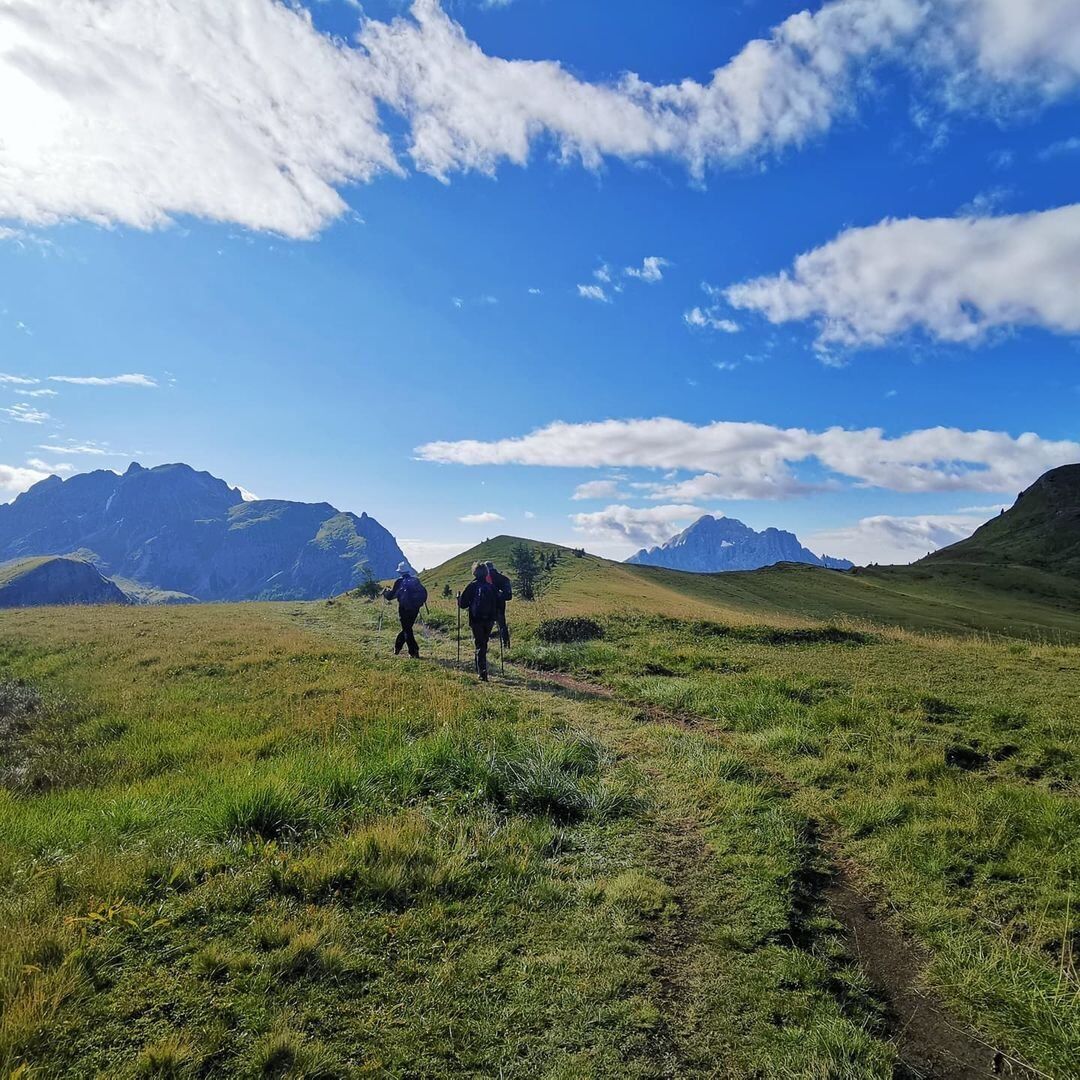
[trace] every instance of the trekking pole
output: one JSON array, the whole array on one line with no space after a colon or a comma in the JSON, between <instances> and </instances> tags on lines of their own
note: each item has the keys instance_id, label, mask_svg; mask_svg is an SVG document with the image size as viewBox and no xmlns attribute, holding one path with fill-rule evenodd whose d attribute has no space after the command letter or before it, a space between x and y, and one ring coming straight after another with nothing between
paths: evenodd
<instances>
[{"instance_id":1,"label":"trekking pole","mask_svg":"<svg viewBox=\"0 0 1080 1080\"><path fill-rule=\"evenodd\" d=\"M504 642L503 636L500 630L500 661L501 675L505 676Z\"/></svg>"},{"instance_id":2,"label":"trekking pole","mask_svg":"<svg viewBox=\"0 0 1080 1080\"><path fill-rule=\"evenodd\" d=\"M457 599L457 665L461 667L461 619L460 592Z\"/></svg>"}]
</instances>

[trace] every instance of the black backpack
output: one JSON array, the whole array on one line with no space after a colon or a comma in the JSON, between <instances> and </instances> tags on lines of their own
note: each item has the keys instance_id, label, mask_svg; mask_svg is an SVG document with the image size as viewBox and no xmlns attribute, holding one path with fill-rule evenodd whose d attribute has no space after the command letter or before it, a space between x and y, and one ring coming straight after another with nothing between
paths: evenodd
<instances>
[{"instance_id":1,"label":"black backpack","mask_svg":"<svg viewBox=\"0 0 1080 1080\"><path fill-rule=\"evenodd\" d=\"M407 609L419 610L427 600L427 590L419 580L410 576L401 578L398 589L398 597L400 606Z\"/></svg>"},{"instance_id":2,"label":"black backpack","mask_svg":"<svg viewBox=\"0 0 1080 1080\"><path fill-rule=\"evenodd\" d=\"M471 600L469 606L470 621L477 622L485 622L496 618L498 610L499 591L495 586L484 580L478 580Z\"/></svg>"}]
</instances>

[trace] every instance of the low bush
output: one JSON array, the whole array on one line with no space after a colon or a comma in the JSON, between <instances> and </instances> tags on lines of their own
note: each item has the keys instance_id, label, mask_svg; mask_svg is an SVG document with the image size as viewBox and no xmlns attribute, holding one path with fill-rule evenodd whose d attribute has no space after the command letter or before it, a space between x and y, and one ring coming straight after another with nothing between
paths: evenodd
<instances>
[{"instance_id":1,"label":"low bush","mask_svg":"<svg viewBox=\"0 0 1080 1080\"><path fill-rule=\"evenodd\" d=\"M603 627L593 619L582 617L564 617L544 620L539 624L536 633L539 640L549 644L563 644L602 639L604 635Z\"/></svg>"}]
</instances>

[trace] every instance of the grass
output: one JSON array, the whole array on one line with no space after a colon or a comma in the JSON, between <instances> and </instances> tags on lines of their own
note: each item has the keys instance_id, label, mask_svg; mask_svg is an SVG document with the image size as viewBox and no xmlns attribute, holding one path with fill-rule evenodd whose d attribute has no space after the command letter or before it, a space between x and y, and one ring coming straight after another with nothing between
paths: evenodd
<instances>
[{"instance_id":1,"label":"grass","mask_svg":"<svg viewBox=\"0 0 1080 1080\"><path fill-rule=\"evenodd\" d=\"M355 1076L376 1075L893 1077L899 1064L889 1012L847 949L824 885L842 862L917 946L922 983L987 1038L1052 1076L1067 1077L1080 1053L1075 882L1080 863L1075 702L1080 695L1076 620L1033 600L1021 632L1004 634L1005 605L984 597L977 613L956 601L948 635L935 632L947 603L906 596L885 620L847 618L826 600L841 574L690 584L683 575L624 567L563 553L536 604L512 604L515 642L506 678L485 687L452 666L456 612L439 594L460 566L434 572L419 664L389 658L393 619L377 629L378 605L354 599L312 604L25 610L0 614L0 1069L26 1076ZM589 615L603 632L593 640L543 642L541 622ZM529 671L566 675L565 686L536 681ZM838 589L892 590L856 580ZM981 636L955 632L981 619Z\"/></svg>"}]
</instances>

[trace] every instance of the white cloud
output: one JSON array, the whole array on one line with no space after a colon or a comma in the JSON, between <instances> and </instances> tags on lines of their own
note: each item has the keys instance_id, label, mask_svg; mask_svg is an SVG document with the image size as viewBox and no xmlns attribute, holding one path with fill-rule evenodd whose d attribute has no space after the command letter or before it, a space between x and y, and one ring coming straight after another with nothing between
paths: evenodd
<instances>
[{"instance_id":1,"label":"white cloud","mask_svg":"<svg viewBox=\"0 0 1080 1080\"><path fill-rule=\"evenodd\" d=\"M504 520L503 516L493 512L483 512L479 513L469 514L459 517L460 522L468 524L485 524L492 523Z\"/></svg>"},{"instance_id":2,"label":"white cloud","mask_svg":"<svg viewBox=\"0 0 1080 1080\"><path fill-rule=\"evenodd\" d=\"M530 287L528 290L529 295L533 295L535 296L542 295L542 291L540 288Z\"/></svg>"},{"instance_id":3,"label":"white cloud","mask_svg":"<svg viewBox=\"0 0 1080 1080\"><path fill-rule=\"evenodd\" d=\"M7 415L13 420L17 422L31 424L41 424L52 418L49 414L38 409L28 403L22 402L9 407L0 409L1 412Z\"/></svg>"},{"instance_id":4,"label":"white cloud","mask_svg":"<svg viewBox=\"0 0 1080 1080\"><path fill-rule=\"evenodd\" d=\"M16 495L26 490L36 483L48 477L49 472L38 468L4 465L0 464L0 491L10 495Z\"/></svg>"},{"instance_id":5,"label":"white cloud","mask_svg":"<svg viewBox=\"0 0 1080 1080\"><path fill-rule=\"evenodd\" d=\"M1080 306L1076 302L1075 282L1080 278L1080 204L1043 212L978 219L959 218L887 220L875 226L848 230L826 245L796 258L792 271L731 286L724 294L735 307L759 311L773 323L814 320L819 327L818 347L880 345L895 336L917 329L946 342L977 342L996 327L1027 325L1062 333L1080 332Z\"/></svg>"},{"instance_id":6,"label":"white cloud","mask_svg":"<svg viewBox=\"0 0 1080 1080\"><path fill-rule=\"evenodd\" d=\"M730 334L738 333L741 329L739 325L729 318L719 317L700 307L695 307L684 313L684 322L693 329L702 329L706 328Z\"/></svg>"},{"instance_id":7,"label":"white cloud","mask_svg":"<svg viewBox=\"0 0 1080 1080\"><path fill-rule=\"evenodd\" d=\"M1046 147L1040 152L1038 156L1040 160L1049 160L1059 156L1080 152L1080 137L1072 137L1058 141Z\"/></svg>"},{"instance_id":8,"label":"white cloud","mask_svg":"<svg viewBox=\"0 0 1080 1080\"><path fill-rule=\"evenodd\" d=\"M30 0L0 8L0 98L21 104L0 114L0 144L4 145L5 168L0 187L0 216L45 225L68 217L153 229L182 213L300 237L312 235L347 209L335 186L397 169L387 135L382 130L359 53L316 31L303 8L265 0L190 0L182 4L156 0Z\"/></svg>"},{"instance_id":9,"label":"white cloud","mask_svg":"<svg viewBox=\"0 0 1080 1080\"><path fill-rule=\"evenodd\" d=\"M600 511L570 515L575 530L587 536L601 540L628 542L638 546L649 546L662 543L691 522L706 512L695 505L666 505L642 508L620 505L611 505Z\"/></svg>"},{"instance_id":10,"label":"white cloud","mask_svg":"<svg viewBox=\"0 0 1080 1080\"><path fill-rule=\"evenodd\" d=\"M72 440L62 444L39 444L36 449L63 454L102 456L127 457L132 455L114 451L105 444L90 442L80 443Z\"/></svg>"},{"instance_id":11,"label":"white cloud","mask_svg":"<svg viewBox=\"0 0 1080 1080\"><path fill-rule=\"evenodd\" d=\"M53 397L58 396L58 392L52 389L44 388L45 389L40 389L25 391L20 391L20 393L27 397Z\"/></svg>"},{"instance_id":12,"label":"white cloud","mask_svg":"<svg viewBox=\"0 0 1080 1080\"><path fill-rule=\"evenodd\" d=\"M451 542L435 541L413 538L398 538L398 543L409 562L414 568L427 569L438 566L476 544L474 540Z\"/></svg>"},{"instance_id":13,"label":"white cloud","mask_svg":"<svg viewBox=\"0 0 1080 1080\"><path fill-rule=\"evenodd\" d=\"M598 480L588 482L578 485L571 497L573 501L614 498L620 497L617 480Z\"/></svg>"},{"instance_id":14,"label":"white cloud","mask_svg":"<svg viewBox=\"0 0 1080 1080\"><path fill-rule=\"evenodd\" d=\"M5 384L25 386L35 385L39 383L39 379L31 377L18 376L9 374L0 374L0 384Z\"/></svg>"},{"instance_id":15,"label":"white cloud","mask_svg":"<svg viewBox=\"0 0 1080 1080\"><path fill-rule=\"evenodd\" d=\"M634 278L650 284L660 282L663 278L663 268L670 265L669 261L661 257L655 256L649 256L644 258L642 266L638 268L632 267L625 267L624 274L629 277Z\"/></svg>"},{"instance_id":16,"label":"white cloud","mask_svg":"<svg viewBox=\"0 0 1080 1080\"><path fill-rule=\"evenodd\" d=\"M602 286L589 284L578 284L577 289L579 297L583 299L605 303L611 302Z\"/></svg>"},{"instance_id":17,"label":"white cloud","mask_svg":"<svg viewBox=\"0 0 1080 1080\"><path fill-rule=\"evenodd\" d=\"M417 169L442 179L466 169L492 174L502 162L527 164L537 141L548 140L560 159L596 167L605 159L670 158L684 163L693 175L801 145L853 111L879 57L911 64L946 108L1006 108L1011 94L1023 105L1060 97L1080 80L1080 10L1074 0L838 0L795 14L716 68L706 83L688 79L656 86L629 72L614 83L591 83L578 79L556 61L508 60L486 54L434 0L415 0L408 14L387 22L363 18L355 46L318 32L303 6L270 0L110 0L8 0L0 9L0 99L21 105L0 114L5 167L0 184L0 219L46 225L69 218L155 229L185 214L308 238L348 211L339 189L402 169L379 111L384 107L405 120L407 151Z\"/></svg>"},{"instance_id":18,"label":"white cloud","mask_svg":"<svg viewBox=\"0 0 1080 1080\"><path fill-rule=\"evenodd\" d=\"M43 471L47 474L62 475L66 475L76 472L76 467L68 463L55 463L51 464L39 458L33 457L27 458L27 464L31 469Z\"/></svg>"},{"instance_id":19,"label":"white cloud","mask_svg":"<svg viewBox=\"0 0 1080 1080\"><path fill-rule=\"evenodd\" d=\"M820 531L805 538L806 544L813 550L848 558L860 565L875 562L885 564L906 564L923 557L928 553L968 537L997 510L991 507L991 514L962 512L941 515L895 516L885 515L863 518L855 525Z\"/></svg>"},{"instance_id":20,"label":"white cloud","mask_svg":"<svg viewBox=\"0 0 1080 1080\"><path fill-rule=\"evenodd\" d=\"M535 519L536 515L533 511L525 511L523 517L530 520Z\"/></svg>"},{"instance_id":21,"label":"white cloud","mask_svg":"<svg viewBox=\"0 0 1080 1080\"><path fill-rule=\"evenodd\" d=\"M154 378L143 374L134 373L112 376L48 376L50 381L79 385L96 386L100 387L121 385L148 388L157 388L158 384Z\"/></svg>"},{"instance_id":22,"label":"white cloud","mask_svg":"<svg viewBox=\"0 0 1080 1080\"><path fill-rule=\"evenodd\" d=\"M664 417L571 424L558 421L524 436L487 442L475 440L433 442L415 449L420 460L468 465L519 465L588 468L635 467L686 470L702 474L685 481L653 485L653 497L683 500L703 498L779 498L814 490L821 484L803 481L791 467L814 461L839 481L906 492L951 491L1007 492L1021 490L1049 468L1080 460L1080 441L1047 440L1029 432L1016 437L1002 432L935 427L889 438L880 428L855 429L830 428L819 432L754 423L720 421L700 426Z\"/></svg>"},{"instance_id":23,"label":"white cloud","mask_svg":"<svg viewBox=\"0 0 1080 1080\"><path fill-rule=\"evenodd\" d=\"M683 319L686 325L692 329L708 329L731 334L738 333L741 327L729 317L723 306L723 290L702 281L701 288L709 298L709 303L704 307L696 306L684 313Z\"/></svg>"}]
</instances>

